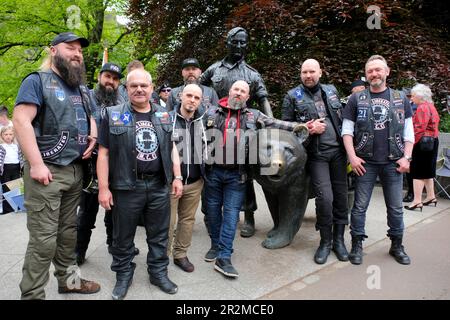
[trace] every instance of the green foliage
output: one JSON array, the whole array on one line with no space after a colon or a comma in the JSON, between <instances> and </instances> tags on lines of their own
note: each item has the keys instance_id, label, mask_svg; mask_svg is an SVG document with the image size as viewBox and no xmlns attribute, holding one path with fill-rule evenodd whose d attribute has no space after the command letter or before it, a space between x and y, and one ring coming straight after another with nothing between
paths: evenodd
<instances>
[{"instance_id":1,"label":"green foliage","mask_svg":"<svg viewBox=\"0 0 450 320\"><path fill-rule=\"evenodd\" d=\"M124 14L127 9L128 1L124 0L78 0L74 1L64 0L51 1L45 0L30 1L20 0L1 0L0 11L0 70L0 104L6 104L10 109L14 104L15 98L22 79L29 73L38 69L43 59L46 55L45 49L56 35L61 32L72 31L87 38L92 44L84 50L84 55L87 72L88 86L92 87L97 81L96 74L101 66L104 45L109 47L109 61L115 62L125 66L135 54L135 37L127 27L116 22L116 14Z\"/></svg>"},{"instance_id":2,"label":"green foliage","mask_svg":"<svg viewBox=\"0 0 450 320\"><path fill-rule=\"evenodd\" d=\"M323 69L322 83L333 83L340 92L348 94L350 82L364 75L364 63L371 54L381 54L386 58L391 69L388 85L398 89L416 82L430 84L437 100L450 91L450 72L449 9L444 3L436 0L401 0L345 1L323 0L316 1L272 0L218 1L194 0L131 0L129 13L134 27L139 33L143 46L152 48L152 54L160 54L159 80L169 79L171 83L180 83L180 61L191 55L199 60L204 70L212 63L223 58L226 53L224 42L227 31L233 27L242 26L250 33L250 47L246 59L263 76L270 95L269 100L276 115L285 93L300 83L299 75L300 63L307 58L315 58L320 62ZM366 12L369 5L377 5L381 10L381 29L368 29L367 20L371 14Z\"/></svg>"},{"instance_id":3,"label":"green foliage","mask_svg":"<svg viewBox=\"0 0 450 320\"><path fill-rule=\"evenodd\" d=\"M439 131L441 132L450 133L450 113L443 113L440 118Z\"/></svg>"}]
</instances>

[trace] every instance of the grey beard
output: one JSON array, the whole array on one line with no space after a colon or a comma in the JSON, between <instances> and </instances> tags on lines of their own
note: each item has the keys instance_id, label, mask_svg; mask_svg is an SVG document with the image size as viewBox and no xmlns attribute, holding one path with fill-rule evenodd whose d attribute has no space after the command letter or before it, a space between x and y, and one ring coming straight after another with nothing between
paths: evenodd
<instances>
[{"instance_id":1,"label":"grey beard","mask_svg":"<svg viewBox=\"0 0 450 320\"><path fill-rule=\"evenodd\" d=\"M235 99L234 97L230 97L228 100L228 104L230 108L230 109L235 110L243 109L246 105L246 101L240 100Z\"/></svg>"},{"instance_id":2,"label":"grey beard","mask_svg":"<svg viewBox=\"0 0 450 320\"><path fill-rule=\"evenodd\" d=\"M65 59L60 55L56 54L53 60L55 68L58 70L61 76L70 87L74 88L85 83L85 76L86 78L85 70L85 66L83 62L77 67L71 65L69 61Z\"/></svg>"}]
</instances>

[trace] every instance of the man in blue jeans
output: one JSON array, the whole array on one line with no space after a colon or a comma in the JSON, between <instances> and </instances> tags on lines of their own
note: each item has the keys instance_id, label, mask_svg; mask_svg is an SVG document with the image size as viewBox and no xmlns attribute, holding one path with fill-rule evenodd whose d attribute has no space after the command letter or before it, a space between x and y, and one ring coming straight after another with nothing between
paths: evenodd
<instances>
[{"instance_id":1,"label":"man in blue jeans","mask_svg":"<svg viewBox=\"0 0 450 320\"><path fill-rule=\"evenodd\" d=\"M399 264L410 264L410 259L404 250L402 243L404 229L402 203L403 173L408 171L414 142L414 137L411 106L404 93L388 88L386 84L386 79L390 71L384 58L378 54L369 58L365 66L365 71L370 87L351 96L343 112L343 123L342 134L349 161L353 170L356 174L355 193L355 199L351 214L351 222L352 248L348 258L352 264L361 264L363 255L362 242L367 237L365 233L365 225L366 213L377 176L380 177L387 209L388 235L392 242L389 252Z\"/></svg>"},{"instance_id":2,"label":"man in blue jeans","mask_svg":"<svg viewBox=\"0 0 450 320\"><path fill-rule=\"evenodd\" d=\"M248 83L242 80L235 81L229 91L229 96L221 99L218 106L211 106L204 117L207 129L207 134L211 141L208 145L208 155L213 155L206 160L208 166L206 172L206 184L205 193L207 216L211 240L211 247L205 257L205 261L211 262L215 260L215 269L226 276L233 278L238 277L238 273L231 263L231 257L233 250L233 243L238 222L240 209L245 197L248 157L248 145L245 132L249 130L257 130L257 124L262 127L278 128L295 132L305 126L294 122L288 122L270 118L257 110L246 107L246 103L250 96L250 89Z\"/></svg>"}]
</instances>

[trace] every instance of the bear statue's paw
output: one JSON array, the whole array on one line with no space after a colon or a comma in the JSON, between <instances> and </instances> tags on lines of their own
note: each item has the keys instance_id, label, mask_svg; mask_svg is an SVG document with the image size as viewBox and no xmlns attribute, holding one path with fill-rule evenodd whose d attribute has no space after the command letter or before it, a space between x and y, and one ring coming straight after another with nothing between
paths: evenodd
<instances>
[{"instance_id":1,"label":"bear statue's paw","mask_svg":"<svg viewBox=\"0 0 450 320\"><path fill-rule=\"evenodd\" d=\"M266 236L268 238L270 238L276 235L278 231L277 228L274 227L274 228L269 231Z\"/></svg>"},{"instance_id":2,"label":"bear statue's paw","mask_svg":"<svg viewBox=\"0 0 450 320\"><path fill-rule=\"evenodd\" d=\"M292 239L287 235L285 233L279 232L273 232L271 236L267 238L262 242L262 246L268 249L276 249L281 248L287 246L291 243ZM275 231L277 230L273 230L271 231Z\"/></svg>"}]
</instances>

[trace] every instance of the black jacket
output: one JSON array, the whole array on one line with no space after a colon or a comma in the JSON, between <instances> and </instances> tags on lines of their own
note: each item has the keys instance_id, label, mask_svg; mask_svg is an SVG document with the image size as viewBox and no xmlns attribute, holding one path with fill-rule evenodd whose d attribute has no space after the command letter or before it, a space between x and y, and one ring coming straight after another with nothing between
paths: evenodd
<instances>
[{"instance_id":1,"label":"black jacket","mask_svg":"<svg viewBox=\"0 0 450 320\"><path fill-rule=\"evenodd\" d=\"M207 156L206 151L206 133L203 118L206 112L201 113L200 109L195 112L192 120L190 121L186 120L179 111L180 104L175 104L175 110L171 111L170 114L172 121L172 141L176 144L179 151L181 163L181 170L183 177L183 184L188 184L196 181L200 176L204 178L205 168L204 163Z\"/></svg>"}]
</instances>

